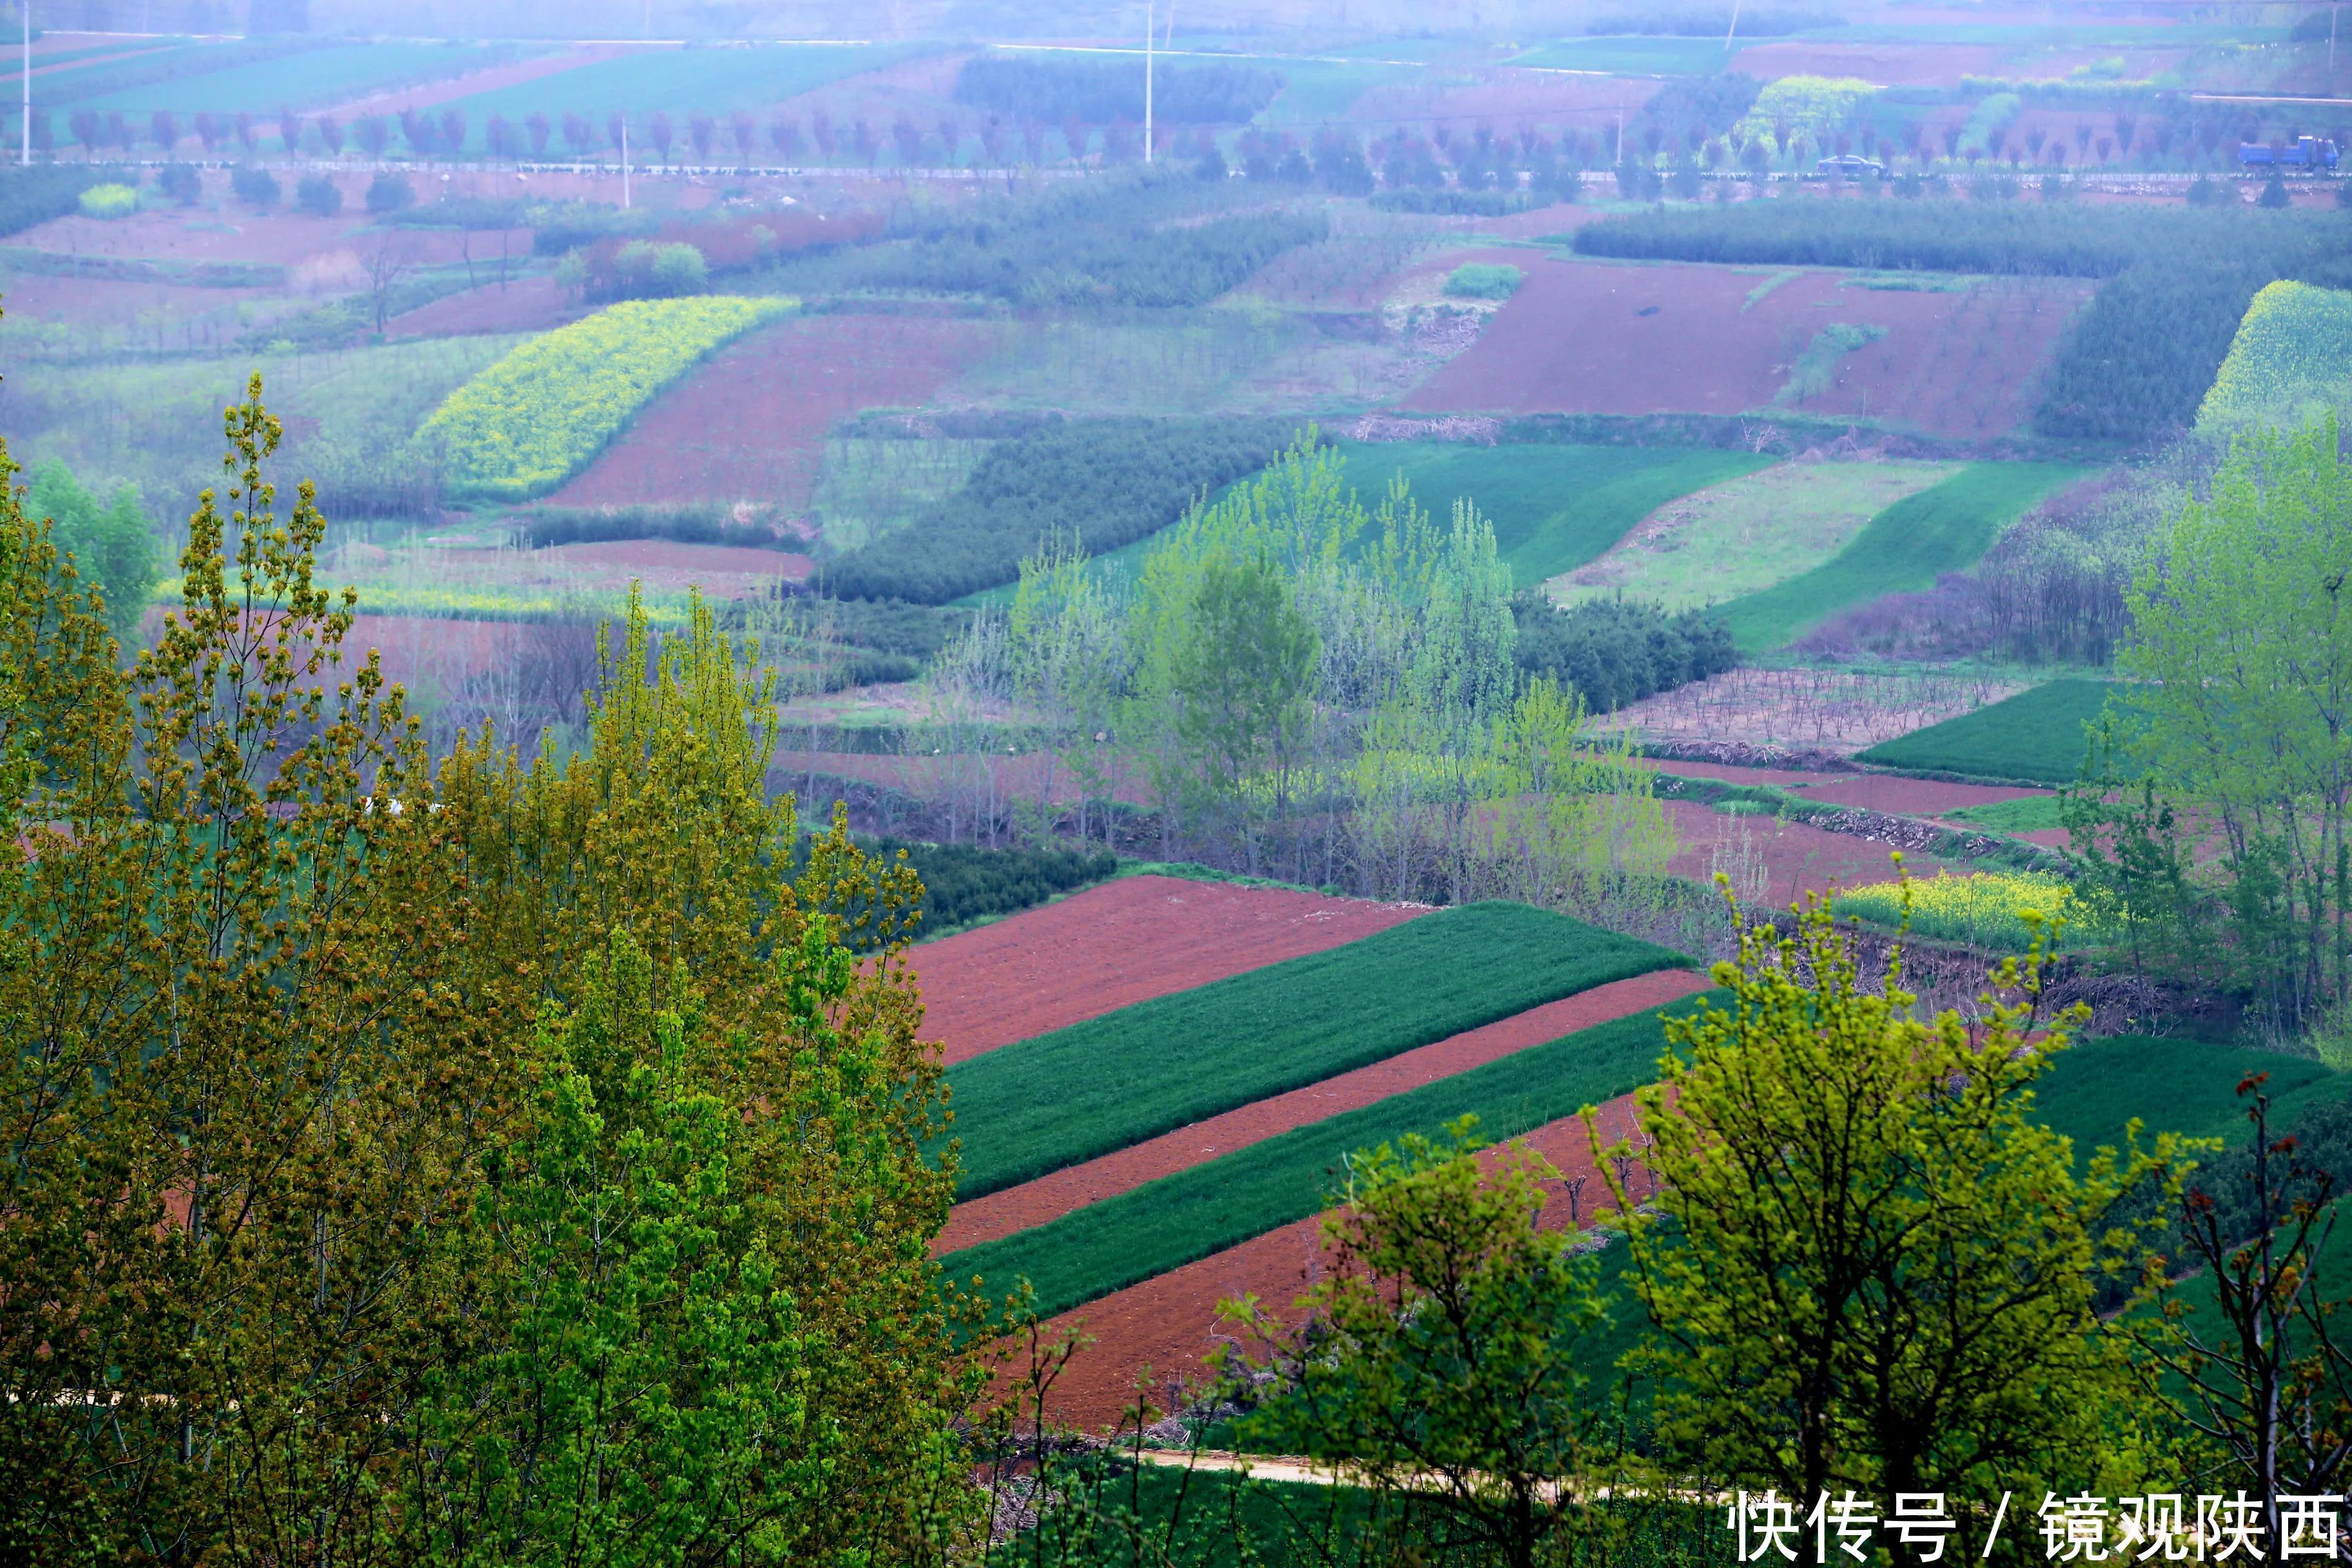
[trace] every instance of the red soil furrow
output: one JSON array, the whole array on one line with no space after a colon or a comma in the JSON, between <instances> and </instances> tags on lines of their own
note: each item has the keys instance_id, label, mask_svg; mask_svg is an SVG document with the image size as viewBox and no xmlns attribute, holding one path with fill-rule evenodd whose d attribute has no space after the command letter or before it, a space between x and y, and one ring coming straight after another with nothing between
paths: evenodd
<instances>
[{"instance_id":1,"label":"red soil furrow","mask_svg":"<svg viewBox=\"0 0 2352 1568\"><path fill-rule=\"evenodd\" d=\"M1012 1234L1286 1131L1478 1067L1573 1032L1680 999L1707 985L1706 978L1690 970L1658 972L1603 985L1330 1079L1248 1105L1103 1157L957 1205L933 1248L938 1255Z\"/></svg>"},{"instance_id":2,"label":"red soil furrow","mask_svg":"<svg viewBox=\"0 0 2352 1568\"><path fill-rule=\"evenodd\" d=\"M1832 804L1906 816L1927 817L1967 807L2053 794L2050 789L1979 784L1888 775L1863 774L1843 776L1819 784L1803 785L1794 791L1807 798Z\"/></svg>"},{"instance_id":3,"label":"red soil furrow","mask_svg":"<svg viewBox=\"0 0 2352 1568\"><path fill-rule=\"evenodd\" d=\"M914 949L908 957L919 980L927 1013L925 1037L943 1041L945 1062L950 1066L992 1048L1170 993L1356 941L1428 911L1424 906L1347 900L1292 890L1139 876L1103 884L1058 902Z\"/></svg>"},{"instance_id":4,"label":"red soil furrow","mask_svg":"<svg viewBox=\"0 0 2352 1568\"><path fill-rule=\"evenodd\" d=\"M1046 1325L1045 1339L1081 1326L1092 1341L1073 1356L1048 1395L1049 1414L1082 1429L1095 1430L1116 1424L1141 1384L1160 1409L1170 1408L1174 1389L1207 1379L1206 1357L1218 1345L1220 1302L1248 1294L1277 1308L1287 1307L1326 1268L1319 1216L1295 1223L1059 1316ZM1524 1141L1558 1168L1561 1177L1548 1183L1542 1223L1549 1226L1590 1219L1606 1207L1606 1185L1594 1161L1581 1119L1566 1118L1533 1131ZM1634 1102L1629 1094L1599 1107L1600 1131L1612 1142L1633 1131ZM1637 1197L1644 1196L1642 1172L1628 1171Z\"/></svg>"}]
</instances>

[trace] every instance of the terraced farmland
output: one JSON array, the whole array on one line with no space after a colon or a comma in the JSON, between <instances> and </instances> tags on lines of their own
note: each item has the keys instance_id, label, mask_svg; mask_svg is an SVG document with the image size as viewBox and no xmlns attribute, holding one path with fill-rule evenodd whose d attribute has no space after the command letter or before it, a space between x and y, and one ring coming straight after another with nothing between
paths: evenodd
<instances>
[{"instance_id":1,"label":"terraced farmland","mask_svg":"<svg viewBox=\"0 0 2352 1568\"><path fill-rule=\"evenodd\" d=\"M1687 962L1679 954L1522 905L1489 903L1441 911L1329 952L1303 957L1132 1007L988 1053L950 1072L955 1135L962 1143L959 1196L973 1197L1103 1154L1222 1111L1395 1055L1599 984Z\"/></svg>"}]
</instances>

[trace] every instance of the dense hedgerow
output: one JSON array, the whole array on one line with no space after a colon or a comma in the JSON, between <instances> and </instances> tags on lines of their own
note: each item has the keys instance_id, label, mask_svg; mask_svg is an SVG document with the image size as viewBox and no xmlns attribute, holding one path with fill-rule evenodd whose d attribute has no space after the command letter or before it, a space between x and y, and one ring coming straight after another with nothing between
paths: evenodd
<instances>
[{"instance_id":1,"label":"dense hedgerow","mask_svg":"<svg viewBox=\"0 0 2352 1568\"><path fill-rule=\"evenodd\" d=\"M1730 633L1716 615L1696 611L1670 614L1655 605L1619 600L1593 600L1568 608L1556 606L1538 589L1522 590L1513 600L1517 662L1528 678L1549 677L1577 691L1591 710L1605 712L1736 667L1739 658Z\"/></svg>"},{"instance_id":2,"label":"dense hedgerow","mask_svg":"<svg viewBox=\"0 0 2352 1568\"><path fill-rule=\"evenodd\" d=\"M737 523L733 507L716 502L683 502L653 505L536 508L518 517L526 542L534 547L606 541L651 539L790 551L803 549L805 541L780 535L760 523Z\"/></svg>"},{"instance_id":3,"label":"dense hedgerow","mask_svg":"<svg viewBox=\"0 0 2352 1568\"><path fill-rule=\"evenodd\" d=\"M1282 446L1287 428L1270 422L1235 418L1185 420L1111 418L1062 423L999 443L974 470L963 488L905 527L824 568L822 580L828 592L850 599L898 599L936 605L1017 578L1020 562L1052 539L1073 539L1090 554L1103 553L1137 541L1176 520L1194 497L1262 468Z\"/></svg>"},{"instance_id":4,"label":"dense hedgerow","mask_svg":"<svg viewBox=\"0 0 2352 1568\"><path fill-rule=\"evenodd\" d=\"M2047 437L2140 441L2189 428L2255 291L2281 277L2332 285L2352 279L2344 253L2352 231L2336 214L2265 213L2181 206L2090 206L2076 204L1818 202L1798 200L1653 212L1586 226L1574 237L1579 253L1619 258L2083 277L2107 280L2070 330L2046 380L2034 424Z\"/></svg>"},{"instance_id":5,"label":"dense hedgerow","mask_svg":"<svg viewBox=\"0 0 2352 1568\"><path fill-rule=\"evenodd\" d=\"M965 62L960 69L952 96L957 101L1015 118L1059 124L1072 119L1090 124L1143 121L1143 72L1128 62L982 55ZM1158 68L1153 87L1153 114L1165 123L1242 123L1251 120L1279 93L1284 79L1272 69L1220 61L1202 65L1163 64Z\"/></svg>"},{"instance_id":6,"label":"dense hedgerow","mask_svg":"<svg viewBox=\"0 0 2352 1568\"><path fill-rule=\"evenodd\" d=\"M903 848L923 886L921 934L933 934L986 917L1012 913L1039 905L1056 896L1109 878L1117 872L1118 858L1109 852L1055 847L986 848L979 846L909 843L886 837L872 841L867 852L887 862Z\"/></svg>"},{"instance_id":7,"label":"dense hedgerow","mask_svg":"<svg viewBox=\"0 0 2352 1568\"><path fill-rule=\"evenodd\" d=\"M82 192L109 180L111 171L96 167L48 165L12 171L0 175L0 235L13 234L77 210Z\"/></svg>"},{"instance_id":8,"label":"dense hedgerow","mask_svg":"<svg viewBox=\"0 0 2352 1568\"><path fill-rule=\"evenodd\" d=\"M916 216L900 231L901 243L878 246L833 268L821 279L828 289L978 295L1031 306L1090 304L1157 308L1201 305L1239 284L1276 257L1297 246L1328 238L1328 222L1319 211L1301 215L1263 211L1219 216L1241 194L1165 169L1072 184L1024 198ZM790 287L796 274L788 266L779 275Z\"/></svg>"}]
</instances>

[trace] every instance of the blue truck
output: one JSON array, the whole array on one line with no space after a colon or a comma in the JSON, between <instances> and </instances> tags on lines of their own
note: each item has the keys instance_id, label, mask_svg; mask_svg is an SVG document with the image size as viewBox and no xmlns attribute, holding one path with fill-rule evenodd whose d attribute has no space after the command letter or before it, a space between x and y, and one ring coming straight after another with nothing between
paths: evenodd
<instances>
[{"instance_id":1,"label":"blue truck","mask_svg":"<svg viewBox=\"0 0 2352 1568\"><path fill-rule=\"evenodd\" d=\"M2241 167L2273 167L2306 170L2323 168L2334 170L2338 164L2338 148L2332 140L2302 136L2292 145L2275 148L2265 143L2242 142L2239 149Z\"/></svg>"}]
</instances>

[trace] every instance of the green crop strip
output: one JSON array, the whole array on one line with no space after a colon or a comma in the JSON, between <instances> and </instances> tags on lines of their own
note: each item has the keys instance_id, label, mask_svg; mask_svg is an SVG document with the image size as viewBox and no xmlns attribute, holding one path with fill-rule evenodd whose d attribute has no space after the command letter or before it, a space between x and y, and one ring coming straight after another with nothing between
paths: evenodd
<instances>
[{"instance_id":1,"label":"green crop strip","mask_svg":"<svg viewBox=\"0 0 2352 1568\"><path fill-rule=\"evenodd\" d=\"M1859 752L1859 760L1892 767L2059 785L2074 783L2078 776L2087 751L2086 725L2100 718L2114 687L2103 680L2072 678L2052 681L1955 719L1924 728Z\"/></svg>"},{"instance_id":2,"label":"green crop strip","mask_svg":"<svg viewBox=\"0 0 2352 1568\"><path fill-rule=\"evenodd\" d=\"M1822 565L1766 590L1732 600L1725 608L1726 620L1742 649L1760 650L1780 647L1834 612L1892 593L1920 591L1931 587L1939 575L1973 565L2008 526L2050 491L2078 477L2084 470L2064 465L1988 462L1970 466L1950 479L1895 503L1875 516L1839 553Z\"/></svg>"},{"instance_id":3,"label":"green crop strip","mask_svg":"<svg viewBox=\"0 0 2352 1568\"><path fill-rule=\"evenodd\" d=\"M961 1281L978 1274L991 1294L1002 1296L1022 1276L1031 1280L1040 1313L1061 1312L1321 1211L1342 1184L1347 1155L1414 1132L1432 1134L1464 1114L1477 1114L1479 1136L1493 1142L1514 1137L1654 1080L1664 1044L1660 1022L1669 1008L1654 1008L1575 1033L1470 1070L1290 1131L1078 1210L1040 1226L950 1254L941 1260L944 1276ZM1711 993L1668 1005L1686 1012L1725 994ZM1434 916L1398 931L1433 924Z\"/></svg>"},{"instance_id":4,"label":"green crop strip","mask_svg":"<svg viewBox=\"0 0 2352 1568\"><path fill-rule=\"evenodd\" d=\"M950 1071L955 1135L962 1141L960 1197L978 1196L1116 1151L1192 1122L1470 1030L1600 984L1690 962L1680 954L1520 904L1481 903L1431 914L1333 951L1295 959L1133 1006L987 1053Z\"/></svg>"}]
</instances>

